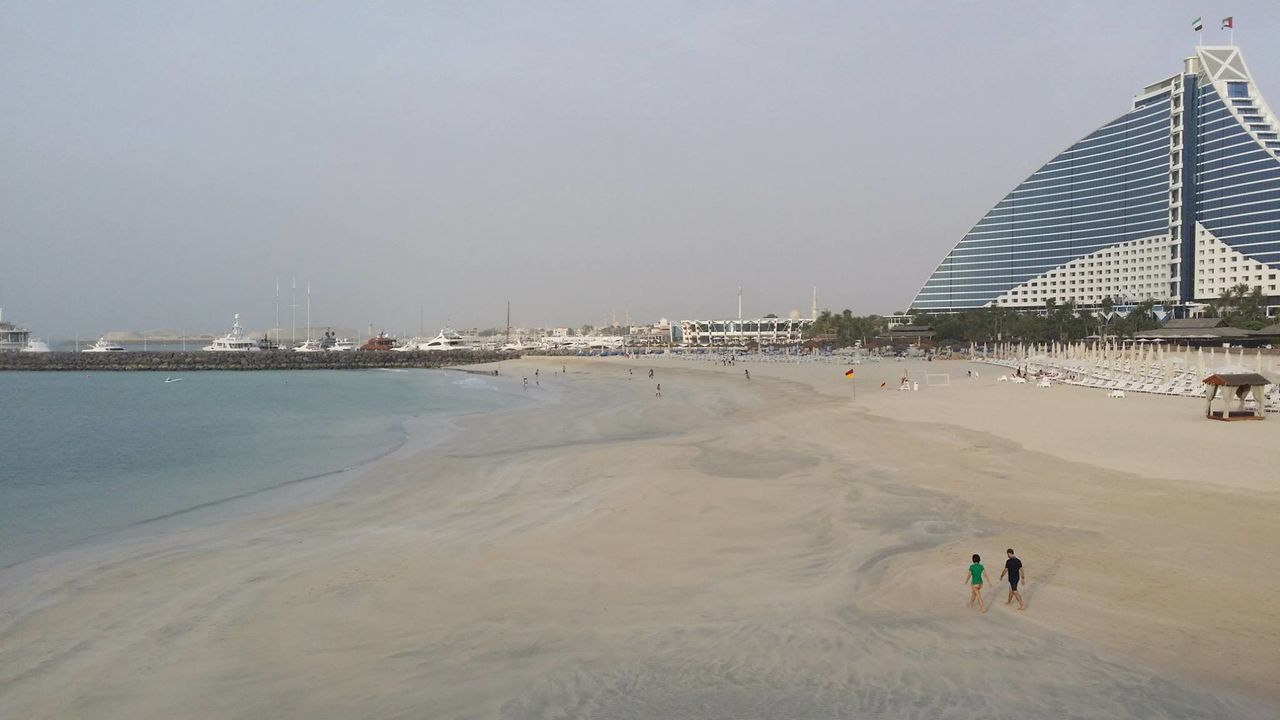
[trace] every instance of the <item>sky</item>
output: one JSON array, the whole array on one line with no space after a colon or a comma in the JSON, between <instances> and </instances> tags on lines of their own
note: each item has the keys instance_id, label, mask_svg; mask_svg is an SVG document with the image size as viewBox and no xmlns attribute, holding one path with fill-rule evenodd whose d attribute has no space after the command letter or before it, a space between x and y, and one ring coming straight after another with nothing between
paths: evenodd
<instances>
[{"instance_id":1,"label":"sky","mask_svg":"<svg viewBox=\"0 0 1280 720\"><path fill-rule=\"evenodd\" d=\"M507 301L517 327L594 324L736 316L739 286L745 315L808 311L814 285L821 307L864 314L903 310L940 259L989 208L1029 173L1090 131L1124 113L1143 86L1177 73L1195 45L1191 21L1205 17L1204 44L1226 44L1219 18L1235 17L1236 38L1263 93L1280 104L1280 6L1272 2L606 2L57 2L0 0L0 308L45 338L129 330L221 331L238 312L249 329L272 327L277 280L287 306L291 277L312 287L313 324L405 331L504 325Z\"/></svg>"}]
</instances>

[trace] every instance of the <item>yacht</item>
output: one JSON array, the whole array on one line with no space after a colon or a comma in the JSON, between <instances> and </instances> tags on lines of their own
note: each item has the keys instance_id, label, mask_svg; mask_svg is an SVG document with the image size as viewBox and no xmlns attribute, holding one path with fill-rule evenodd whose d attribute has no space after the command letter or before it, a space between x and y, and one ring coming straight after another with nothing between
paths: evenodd
<instances>
[{"instance_id":1,"label":"yacht","mask_svg":"<svg viewBox=\"0 0 1280 720\"><path fill-rule=\"evenodd\" d=\"M50 352L50 348L46 342L37 339L33 339L28 341L26 346L21 349L20 352L33 353L46 353Z\"/></svg>"},{"instance_id":2,"label":"yacht","mask_svg":"<svg viewBox=\"0 0 1280 720\"><path fill-rule=\"evenodd\" d=\"M363 351L381 351L398 350L395 338L384 333L380 333L376 336L372 337L363 345L359 349Z\"/></svg>"},{"instance_id":3,"label":"yacht","mask_svg":"<svg viewBox=\"0 0 1280 720\"><path fill-rule=\"evenodd\" d=\"M0 352L23 351L29 346L30 332L26 329L2 320L2 313L0 313Z\"/></svg>"},{"instance_id":4,"label":"yacht","mask_svg":"<svg viewBox=\"0 0 1280 720\"><path fill-rule=\"evenodd\" d=\"M319 340L307 340L292 349L296 352L323 352L324 350Z\"/></svg>"},{"instance_id":5,"label":"yacht","mask_svg":"<svg viewBox=\"0 0 1280 720\"><path fill-rule=\"evenodd\" d=\"M231 331L227 335L216 339L209 345L204 347L204 351L227 352L255 352L261 350L258 343L245 335L239 322L239 314L235 314Z\"/></svg>"},{"instance_id":6,"label":"yacht","mask_svg":"<svg viewBox=\"0 0 1280 720\"><path fill-rule=\"evenodd\" d=\"M426 342L417 345L417 350L428 351L471 350L473 345L466 339L455 331L449 328L443 328L437 336Z\"/></svg>"},{"instance_id":7,"label":"yacht","mask_svg":"<svg viewBox=\"0 0 1280 720\"><path fill-rule=\"evenodd\" d=\"M336 341L330 349L331 351L342 352L353 351L358 348L356 342L347 338L341 338L336 340Z\"/></svg>"},{"instance_id":8,"label":"yacht","mask_svg":"<svg viewBox=\"0 0 1280 720\"><path fill-rule=\"evenodd\" d=\"M101 337L93 346L81 351L87 353L110 352L124 352L125 348L117 344L105 340L105 337Z\"/></svg>"}]
</instances>

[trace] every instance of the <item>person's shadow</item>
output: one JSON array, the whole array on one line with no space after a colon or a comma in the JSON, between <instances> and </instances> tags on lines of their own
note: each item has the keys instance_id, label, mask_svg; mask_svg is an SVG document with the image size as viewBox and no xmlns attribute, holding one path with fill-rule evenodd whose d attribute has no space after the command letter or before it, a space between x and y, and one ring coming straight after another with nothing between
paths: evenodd
<instances>
[{"instance_id":1,"label":"person's shadow","mask_svg":"<svg viewBox=\"0 0 1280 720\"><path fill-rule=\"evenodd\" d=\"M1058 571L1062 561L1059 559L1053 563L1045 573L1038 575L1036 585L1028 585L1020 590L1024 605L1029 609L1032 604L1033 598L1039 591L1042 586L1052 581Z\"/></svg>"}]
</instances>

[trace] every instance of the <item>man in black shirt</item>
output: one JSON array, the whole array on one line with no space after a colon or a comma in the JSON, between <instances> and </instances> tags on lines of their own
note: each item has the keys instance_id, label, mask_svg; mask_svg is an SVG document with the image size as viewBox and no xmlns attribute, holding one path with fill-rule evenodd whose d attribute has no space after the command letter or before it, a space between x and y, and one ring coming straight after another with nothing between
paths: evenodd
<instances>
[{"instance_id":1,"label":"man in black shirt","mask_svg":"<svg viewBox=\"0 0 1280 720\"><path fill-rule=\"evenodd\" d=\"M1024 583L1026 579L1023 570L1022 562L1016 557L1012 548L1007 550L1008 557L1005 567L1000 577L1003 581L1007 572L1010 585L1010 592L1006 604L1009 604L1016 598L1019 604L1019 610L1025 610L1025 604L1018 590L1018 586L1020 581Z\"/></svg>"}]
</instances>

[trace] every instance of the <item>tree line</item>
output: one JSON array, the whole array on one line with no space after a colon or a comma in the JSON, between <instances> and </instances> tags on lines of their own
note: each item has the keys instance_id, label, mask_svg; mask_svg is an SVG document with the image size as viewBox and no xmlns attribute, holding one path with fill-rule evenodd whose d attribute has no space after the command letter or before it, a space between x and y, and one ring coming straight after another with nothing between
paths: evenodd
<instances>
[{"instance_id":1,"label":"tree line","mask_svg":"<svg viewBox=\"0 0 1280 720\"><path fill-rule=\"evenodd\" d=\"M987 307L947 314L912 313L912 324L933 326L938 343L990 342L999 340L1019 342L1069 342L1093 335L1130 337L1138 332L1160 328L1162 324L1155 312L1156 301L1148 300L1138 303L1123 315L1117 312L1114 300L1106 298L1095 308L1082 308L1072 302L1060 303L1048 299L1043 312L1022 312L1006 307ZM857 316L847 309L840 313L823 311L806 333L807 338L824 340L837 347L851 346L860 342L864 345L888 331L888 318L877 315ZM1260 289L1241 284L1223 293L1220 298L1210 301L1202 314L1208 317L1222 317L1231 326L1249 330L1261 329L1269 323L1266 313L1267 299Z\"/></svg>"}]
</instances>

